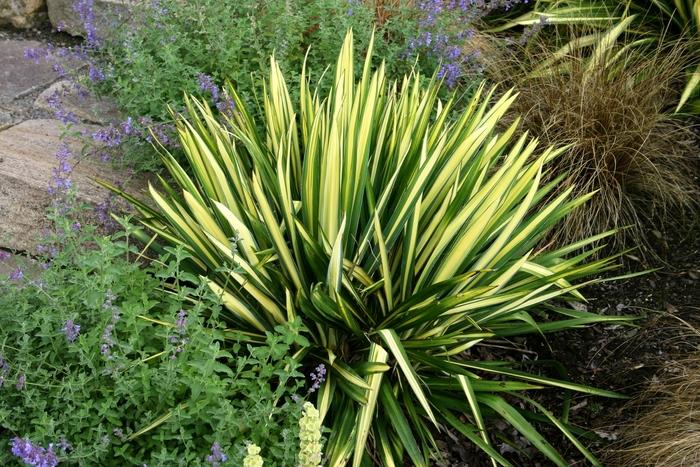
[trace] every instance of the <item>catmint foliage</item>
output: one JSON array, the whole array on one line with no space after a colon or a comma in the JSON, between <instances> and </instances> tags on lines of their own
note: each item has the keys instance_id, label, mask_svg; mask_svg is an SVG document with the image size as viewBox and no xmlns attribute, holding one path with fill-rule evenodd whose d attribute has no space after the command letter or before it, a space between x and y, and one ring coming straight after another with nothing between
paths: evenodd
<instances>
[{"instance_id":1,"label":"catmint foliage","mask_svg":"<svg viewBox=\"0 0 700 467\"><path fill-rule=\"evenodd\" d=\"M188 270L189 255L181 249L170 249L150 265L133 262L140 252L130 230L103 237L85 220L76 228L80 212L63 212L51 216L57 226L48 233L36 261L47 265L39 278L16 280L0 277L0 465L145 465L152 466L201 465L242 465L247 441L259 445L270 465L295 465L305 378L289 355L306 344L296 323L268 335L268 345L249 347L242 336L227 334L219 320L220 302Z\"/></svg>"}]
</instances>

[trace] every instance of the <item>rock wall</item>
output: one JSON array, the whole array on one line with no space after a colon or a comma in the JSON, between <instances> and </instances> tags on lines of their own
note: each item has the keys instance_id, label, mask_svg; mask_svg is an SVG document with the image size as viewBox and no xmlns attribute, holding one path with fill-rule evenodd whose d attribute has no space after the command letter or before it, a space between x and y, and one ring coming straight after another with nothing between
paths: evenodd
<instances>
[{"instance_id":1,"label":"rock wall","mask_svg":"<svg viewBox=\"0 0 700 467\"><path fill-rule=\"evenodd\" d=\"M98 34L105 35L112 28L128 20L132 7L146 0L0 0L0 26L12 26L16 28L30 28L50 20L52 26L74 36L85 36L85 30L80 12L76 11L76 6L83 9L83 14L90 18Z\"/></svg>"},{"instance_id":2,"label":"rock wall","mask_svg":"<svg viewBox=\"0 0 700 467\"><path fill-rule=\"evenodd\" d=\"M30 28L46 20L46 5L45 0L0 0L0 26L10 25L16 28Z\"/></svg>"},{"instance_id":3,"label":"rock wall","mask_svg":"<svg viewBox=\"0 0 700 467\"><path fill-rule=\"evenodd\" d=\"M108 193L94 182L97 178L116 184L125 183L130 192L137 194L145 192L145 178L134 179L125 171L119 171L95 157L82 154L84 141L65 134L66 128L62 122L56 119L55 109L49 100L58 99L63 112L70 112L78 120L71 128L71 132L89 135L103 125L122 120L116 106L107 100L79 93L66 81L58 81L50 64L43 62L37 63L22 57L25 48L36 48L46 44L28 40L0 40L0 249L34 252L44 229L50 225L45 216L52 199L49 195L49 187L56 184L56 168L59 164L56 154L67 146L73 154L68 160L71 182L80 201L91 204L103 202Z\"/></svg>"},{"instance_id":4,"label":"rock wall","mask_svg":"<svg viewBox=\"0 0 700 467\"><path fill-rule=\"evenodd\" d=\"M94 26L98 34L103 36L107 34L109 30L128 20L130 7L144 1L142 0L93 0L91 15ZM46 0L48 11L48 16L54 28L59 29L72 35L85 36L85 29L79 13L77 12L75 6L78 0Z\"/></svg>"}]
</instances>

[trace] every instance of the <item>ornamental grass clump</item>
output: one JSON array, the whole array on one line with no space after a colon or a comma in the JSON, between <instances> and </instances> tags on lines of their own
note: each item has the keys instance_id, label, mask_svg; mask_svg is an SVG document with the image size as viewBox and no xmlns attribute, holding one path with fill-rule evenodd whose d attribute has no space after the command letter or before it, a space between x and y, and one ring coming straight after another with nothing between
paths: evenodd
<instances>
[{"instance_id":1,"label":"ornamental grass clump","mask_svg":"<svg viewBox=\"0 0 700 467\"><path fill-rule=\"evenodd\" d=\"M553 169L542 177L548 182L563 176L556 193L571 189L574 197L597 191L596 196L561 222L550 236L561 245L611 229L619 229L610 245L616 249L640 247L642 254L653 255L653 238L683 227L683 219L693 219L700 197L695 179L697 158L696 138L690 126L666 112L675 105L683 75L683 57L688 48L680 44L659 48L647 54L621 47L596 58L575 50L562 57L541 44L533 44L494 66L490 72L517 88L520 95L511 108L511 118L521 118L521 126L546 144L566 144L569 148L549 165ZM532 63L547 63L556 58L557 69L531 73Z\"/></svg>"},{"instance_id":2,"label":"ornamental grass clump","mask_svg":"<svg viewBox=\"0 0 700 467\"><path fill-rule=\"evenodd\" d=\"M561 330L602 321L618 321L626 318L601 316L561 304L581 299L582 278L615 268L611 258L587 262L594 250L580 252L609 232L551 251L536 249L551 227L592 196L570 197L571 188L547 201L559 180L539 186L544 174L563 149L537 150L538 143L524 135L515 138L517 122L498 135L497 125L517 97L510 91L497 100L482 85L466 108L451 120L454 100L439 101L440 82L412 74L399 83L386 81L384 64L372 72L371 47L356 83L353 65L353 36L349 32L341 50L329 94L311 89L305 68L301 75L298 104L294 105L278 64L273 57L263 99L265 120L256 123L234 87L227 89L237 108L219 121L205 101L187 98L188 117L176 116L178 132L188 163L182 166L164 149L161 155L173 181L149 187L154 207L123 194L139 208L141 220L163 242L182 246L192 257L192 265L221 298L228 311L218 316L256 345L270 329L295 318L306 324L308 343L292 355L309 371L322 363L325 371L316 395L320 420L331 430L324 451L327 466L359 465L372 459L385 465L428 465L438 430L454 429L502 466L511 464L496 448L491 419L505 420L555 465L568 463L537 430L532 420L546 420L558 428L589 460L595 461L567 424L534 399L533 390L567 390L614 397L619 395L526 371L507 361L479 361L474 349L490 339Z\"/></svg>"},{"instance_id":3,"label":"ornamental grass clump","mask_svg":"<svg viewBox=\"0 0 700 467\"><path fill-rule=\"evenodd\" d=\"M538 0L531 3L532 10L512 19L504 16L490 18L495 25L491 32L503 31L519 26L531 27L540 23L564 26L580 31L579 25L586 29L595 28L605 39L600 42L594 33L585 37L575 37L562 48L562 52L593 46L600 50L608 48L618 42L627 49L636 49L647 53L650 47L661 47L679 40L687 40L688 46L680 60L683 66L684 76L678 87L679 93L670 111L700 114L700 28L700 0Z\"/></svg>"},{"instance_id":4,"label":"ornamental grass clump","mask_svg":"<svg viewBox=\"0 0 700 467\"><path fill-rule=\"evenodd\" d=\"M628 404L635 416L622 428L621 439L608 448L606 458L610 465L631 466L655 466L678 467L700 465L700 356L696 353L680 361L670 361L665 364L660 378L655 380L642 394Z\"/></svg>"}]
</instances>

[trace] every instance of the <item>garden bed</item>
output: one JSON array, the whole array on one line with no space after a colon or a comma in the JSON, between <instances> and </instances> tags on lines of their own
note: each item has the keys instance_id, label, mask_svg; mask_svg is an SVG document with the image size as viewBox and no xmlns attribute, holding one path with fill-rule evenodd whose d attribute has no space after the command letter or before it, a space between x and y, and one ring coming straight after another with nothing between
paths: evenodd
<instances>
[{"instance_id":1,"label":"garden bed","mask_svg":"<svg viewBox=\"0 0 700 467\"><path fill-rule=\"evenodd\" d=\"M37 275L14 261L0 296L0 356L0 462L11 448L14 462L55 464L94 458L108 462L241 464L252 466L278 462L318 467L322 457L331 463L463 466L513 465L584 465L609 456L636 418L639 406L626 402L679 370L666 364L700 351L700 223L695 217L700 186L700 158L693 146L691 125L669 109L682 106L688 44L641 52L627 48L615 28L595 36L599 49L584 51L556 70L554 85L527 73L505 82L531 90L522 108L513 105L507 90L490 91L477 53L465 42L496 13L512 19L509 8L458 6L456 2L408 2L407 10L376 10L358 1L321 2L327 14L321 19L300 3L226 3L228 13L260 43L251 48L245 31L220 22L217 2L150 4L131 28L118 24L114 37L99 37L91 0L78 0L75 9L85 27L85 42L42 29L25 32L0 31L0 40L45 45L49 37L62 48L33 46L23 54L29 61L60 73L65 89L115 98L125 113L88 132L60 101L36 111L34 87L13 97L13 117L34 118L44 111L66 124L55 168L46 170L51 206L45 242L34 247L4 247L0 261L24 252ZM101 203L100 227L87 220L70 176L80 182L78 162L99 156L137 171L160 170L164 176L147 201L125 193L121 180L98 183L136 208L137 216L115 222L107 216L113 197ZM336 68L326 82L315 83L318 66L336 59ZM538 85L566 98L544 109ZM56 400L86 410L77 423L73 411L33 401ZM437 81L414 74L395 87L387 83L413 66ZM327 27L335 18L350 27L343 43ZM214 56L193 54L181 44L195 39ZM642 106L635 97L650 84L659 86ZM541 60L513 52L526 71ZM84 146L70 154L67 135L79 137ZM525 46L544 24L521 31ZM371 43L389 66L374 67ZM226 31L233 48L210 41ZM510 48L514 39L495 35L492 42ZM600 191L598 201L579 206L591 191ZM601 238L615 248L590 250ZM378 17L382 28L375 37L369 26ZM630 236L616 229L633 219ZM60 62L67 57L79 66L66 70ZM172 152L155 155L153 141ZM576 229L562 227L578 212ZM646 70L660 62L658 79ZM610 259L623 246L639 246ZM439 452L428 461L435 437ZM559 47L562 37L546 37Z\"/></svg>"}]
</instances>

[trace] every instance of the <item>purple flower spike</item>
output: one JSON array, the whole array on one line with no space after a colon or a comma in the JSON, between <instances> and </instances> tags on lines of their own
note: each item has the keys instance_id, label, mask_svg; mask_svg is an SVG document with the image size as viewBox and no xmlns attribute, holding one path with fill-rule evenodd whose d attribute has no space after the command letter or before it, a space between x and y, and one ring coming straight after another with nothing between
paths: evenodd
<instances>
[{"instance_id":1,"label":"purple flower spike","mask_svg":"<svg viewBox=\"0 0 700 467\"><path fill-rule=\"evenodd\" d=\"M211 93L212 98L215 102L219 100L219 95L220 91L218 86L214 82L212 77L201 72L198 76L198 81L200 90Z\"/></svg>"},{"instance_id":2,"label":"purple flower spike","mask_svg":"<svg viewBox=\"0 0 700 467\"><path fill-rule=\"evenodd\" d=\"M184 310L180 310L177 315L175 330L175 334L168 337L169 342L174 345L174 352L171 356L171 359L175 359L179 353L183 351L185 346L188 342L186 325L187 327L187 314Z\"/></svg>"},{"instance_id":3,"label":"purple flower spike","mask_svg":"<svg viewBox=\"0 0 700 467\"><path fill-rule=\"evenodd\" d=\"M6 377L9 371L9 365L0 353L0 387L1 389L3 385Z\"/></svg>"},{"instance_id":4,"label":"purple flower spike","mask_svg":"<svg viewBox=\"0 0 700 467\"><path fill-rule=\"evenodd\" d=\"M19 375L15 388L19 391L24 389L26 385L26 375L24 374Z\"/></svg>"},{"instance_id":5,"label":"purple flower spike","mask_svg":"<svg viewBox=\"0 0 700 467\"><path fill-rule=\"evenodd\" d=\"M75 324L73 320L69 318L64 325L61 331L65 334L67 341L71 343L75 341L80 331L81 326L79 324Z\"/></svg>"},{"instance_id":6,"label":"purple flower spike","mask_svg":"<svg viewBox=\"0 0 700 467\"><path fill-rule=\"evenodd\" d=\"M83 24L85 30L87 45L99 48L100 42L95 24L94 5L94 0L79 0L74 3L74 11L78 14L80 19Z\"/></svg>"},{"instance_id":7,"label":"purple flower spike","mask_svg":"<svg viewBox=\"0 0 700 467\"><path fill-rule=\"evenodd\" d=\"M105 81L105 76L104 72L100 69L92 62L88 66L88 77L91 81L96 82Z\"/></svg>"},{"instance_id":8,"label":"purple flower spike","mask_svg":"<svg viewBox=\"0 0 700 467\"><path fill-rule=\"evenodd\" d=\"M228 460L227 455L222 451L221 446L218 442L214 442L211 448L211 455L207 456L206 461L211 464L212 467L220 467L220 465Z\"/></svg>"},{"instance_id":9,"label":"purple flower spike","mask_svg":"<svg viewBox=\"0 0 700 467\"><path fill-rule=\"evenodd\" d=\"M32 442L28 439L24 439L16 437L12 441L12 446L11 451L14 456L18 457L27 465L43 467L56 467L59 462L57 457L53 450L53 445L50 443L48 449Z\"/></svg>"},{"instance_id":10,"label":"purple flower spike","mask_svg":"<svg viewBox=\"0 0 700 467\"><path fill-rule=\"evenodd\" d=\"M34 48L26 48L24 51L24 58L28 60L30 60L37 64L41 63L40 62L40 59L42 55L40 49Z\"/></svg>"},{"instance_id":11,"label":"purple flower spike","mask_svg":"<svg viewBox=\"0 0 700 467\"><path fill-rule=\"evenodd\" d=\"M309 376L313 382L311 388L309 389L309 393L312 393L318 390L323 382L325 381L326 372L327 372L325 365L321 362L316 368Z\"/></svg>"},{"instance_id":12,"label":"purple flower spike","mask_svg":"<svg viewBox=\"0 0 700 467\"><path fill-rule=\"evenodd\" d=\"M111 291L107 291L103 308L104 309L112 313L110 323L105 327L102 338L102 344L100 350L103 356L104 356L108 359L112 359L113 357L111 353L112 349L116 344L116 341L114 340L113 333L115 326L121 317L119 308L113 304L114 299L116 298Z\"/></svg>"},{"instance_id":13,"label":"purple flower spike","mask_svg":"<svg viewBox=\"0 0 700 467\"><path fill-rule=\"evenodd\" d=\"M24 274L22 270L19 268L17 268L11 272L9 278L13 281L19 281L23 279L24 278Z\"/></svg>"},{"instance_id":14,"label":"purple flower spike","mask_svg":"<svg viewBox=\"0 0 700 467\"><path fill-rule=\"evenodd\" d=\"M52 176L49 188L49 194L58 197L67 193L72 186L70 176L72 172L72 167L68 160L73 156L67 145L63 144L60 148L56 155L56 157L58 164L52 171Z\"/></svg>"},{"instance_id":15,"label":"purple flower spike","mask_svg":"<svg viewBox=\"0 0 700 467\"><path fill-rule=\"evenodd\" d=\"M67 453L68 451L72 450L72 446L67 440L64 435L62 436L59 443L61 450L63 453Z\"/></svg>"}]
</instances>

